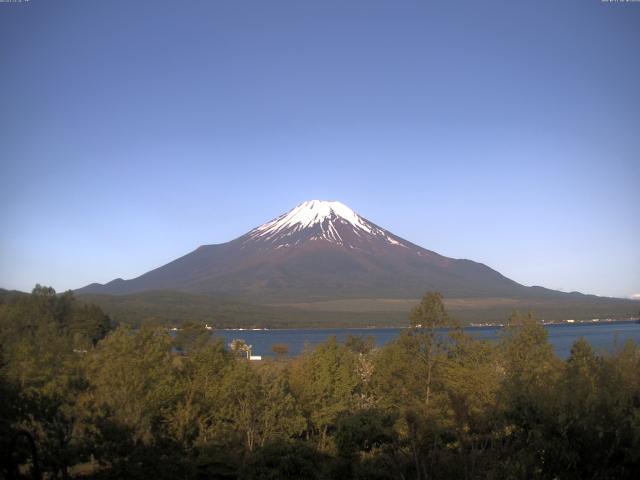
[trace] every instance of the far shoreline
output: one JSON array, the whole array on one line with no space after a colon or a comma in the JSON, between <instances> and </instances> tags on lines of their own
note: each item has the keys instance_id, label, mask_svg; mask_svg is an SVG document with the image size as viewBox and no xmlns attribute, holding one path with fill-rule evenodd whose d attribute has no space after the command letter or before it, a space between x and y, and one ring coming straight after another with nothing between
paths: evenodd
<instances>
[{"instance_id":1,"label":"far shoreline","mask_svg":"<svg viewBox=\"0 0 640 480\"><path fill-rule=\"evenodd\" d=\"M229 328L218 328L211 326L212 332L219 331L255 332L266 331L295 331L308 330L312 331L323 330L397 330L412 328L406 325L404 326L364 326L360 327L348 326L300 327L290 327L286 328L278 327L263 327L249 328L245 327ZM602 319L580 320L551 320L547 321L543 320L539 322L545 326L581 325L588 324L596 325L601 324L624 323L636 323L640 322L640 317L628 317L630 318L616 319L612 318ZM509 326L509 323L472 323L461 326L464 329L499 328ZM439 327L438 330L446 330L454 328L456 326L448 326L444 327ZM170 327L170 330L179 331L179 327Z\"/></svg>"}]
</instances>

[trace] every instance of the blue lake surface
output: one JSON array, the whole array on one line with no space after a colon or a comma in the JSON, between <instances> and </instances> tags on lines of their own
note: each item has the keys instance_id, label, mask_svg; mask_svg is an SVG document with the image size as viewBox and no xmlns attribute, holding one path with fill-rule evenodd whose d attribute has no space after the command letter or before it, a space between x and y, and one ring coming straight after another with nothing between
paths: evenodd
<instances>
[{"instance_id":1,"label":"blue lake surface","mask_svg":"<svg viewBox=\"0 0 640 480\"><path fill-rule=\"evenodd\" d=\"M226 345L234 339L242 339L252 346L252 355L268 356L273 355L271 348L275 344L280 343L287 344L289 348L289 355L299 355L306 345L313 346L326 341L331 336L336 336L339 341L343 341L348 335L368 337L373 337L377 346L381 346L397 338L402 328L333 328L329 329L284 329L262 330L216 330L213 336L222 338ZM592 345L596 353L610 352L622 346L628 338L640 344L640 324L631 322L595 322L593 323L559 324L546 325L549 335L549 340L558 356L564 358L568 357L572 344L582 336ZM502 327L466 327L466 332L480 339L497 340ZM445 335L448 329L439 329Z\"/></svg>"}]
</instances>

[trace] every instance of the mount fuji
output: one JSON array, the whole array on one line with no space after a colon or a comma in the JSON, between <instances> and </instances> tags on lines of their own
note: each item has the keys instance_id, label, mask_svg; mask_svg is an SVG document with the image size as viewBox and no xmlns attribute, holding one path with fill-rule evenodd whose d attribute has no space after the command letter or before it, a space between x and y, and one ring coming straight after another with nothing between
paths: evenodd
<instances>
[{"instance_id":1,"label":"mount fuji","mask_svg":"<svg viewBox=\"0 0 640 480\"><path fill-rule=\"evenodd\" d=\"M182 257L131 280L116 279L104 285L92 284L77 291L83 293L129 294L152 290L173 290L203 294L224 294L242 298L281 301L305 301L371 297L415 298L427 290L438 290L446 296L510 296L525 293L527 289L484 265L468 260L451 259L418 246L393 234L361 216L340 202L311 200L227 243L202 246Z\"/></svg>"},{"instance_id":2,"label":"mount fuji","mask_svg":"<svg viewBox=\"0 0 640 480\"><path fill-rule=\"evenodd\" d=\"M563 315L571 315L570 306L586 307L585 315L601 314L612 310L590 307L602 303L599 297L577 293L565 293L544 288L523 286L485 265L470 260L449 258L414 244L371 222L340 202L312 200L303 202L291 210L227 243L201 246L193 251L169 263L130 280L117 279L103 285L94 283L75 291L81 295L99 296L103 294L119 296L161 291L230 299L234 301L312 309L323 303L327 309L343 309L346 302L369 300L368 308L376 309L384 299L383 309L389 309L390 304L399 305L406 313L408 299L417 300L425 291L437 290L447 299L458 299L464 309L501 305L506 312L514 308L540 308L555 302L563 303ZM617 299L607 299L616 304L617 313L622 301L631 313L639 304Z\"/></svg>"}]
</instances>

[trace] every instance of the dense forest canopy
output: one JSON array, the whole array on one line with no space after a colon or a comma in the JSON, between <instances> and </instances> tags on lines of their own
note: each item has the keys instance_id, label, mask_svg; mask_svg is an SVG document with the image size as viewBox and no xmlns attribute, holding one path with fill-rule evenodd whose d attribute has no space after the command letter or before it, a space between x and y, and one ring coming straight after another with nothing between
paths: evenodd
<instances>
[{"instance_id":1,"label":"dense forest canopy","mask_svg":"<svg viewBox=\"0 0 640 480\"><path fill-rule=\"evenodd\" d=\"M577 340L566 362L557 358L547 340L547 333L533 315L513 314L499 341L490 343L471 338L461 327L453 328L447 340L433 333L435 328L452 323L438 293L428 293L409 315L410 327L391 343L379 349L367 338L351 337L341 344L334 338L291 359L286 345L274 345L275 359L251 363L216 340L203 325L190 324L173 337L162 327L144 326L135 329L114 325L99 307L78 303L70 293L58 295L50 288L37 286L30 295L5 296L0 302L0 470L4 477L159 479L454 479L571 479L640 478L640 349L630 341L610 355L596 355L585 340Z\"/></svg>"}]
</instances>

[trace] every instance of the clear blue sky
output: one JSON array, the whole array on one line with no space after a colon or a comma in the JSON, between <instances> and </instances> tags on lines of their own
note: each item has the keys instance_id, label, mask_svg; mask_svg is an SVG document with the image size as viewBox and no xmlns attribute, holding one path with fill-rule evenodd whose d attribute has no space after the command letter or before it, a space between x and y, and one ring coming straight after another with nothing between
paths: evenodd
<instances>
[{"instance_id":1,"label":"clear blue sky","mask_svg":"<svg viewBox=\"0 0 640 480\"><path fill-rule=\"evenodd\" d=\"M0 3L0 287L30 290L37 281L60 290L136 276L205 244L228 241L308 199L340 200L374 222L411 241L445 255L483 262L521 283L614 296L640 294L640 3L603 3L599 0L471 1L214 1L33 0L21 3Z\"/></svg>"}]
</instances>

